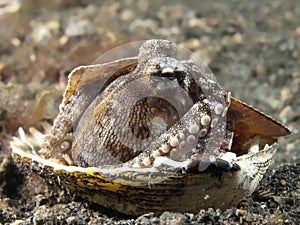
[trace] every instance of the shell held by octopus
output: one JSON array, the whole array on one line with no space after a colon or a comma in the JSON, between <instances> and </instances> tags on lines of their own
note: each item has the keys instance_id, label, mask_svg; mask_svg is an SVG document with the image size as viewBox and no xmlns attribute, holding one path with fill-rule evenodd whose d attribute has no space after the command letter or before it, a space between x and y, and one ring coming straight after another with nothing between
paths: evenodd
<instances>
[{"instance_id":1,"label":"shell held by octopus","mask_svg":"<svg viewBox=\"0 0 300 225\"><path fill-rule=\"evenodd\" d=\"M289 134L288 128L254 108L234 98L220 86L208 67L190 51L169 41L154 39L126 45L115 49L99 58L95 64L75 68L69 76L68 85L61 104L59 113L49 133L44 134L33 128L26 132L19 128L19 137L15 137L11 143L13 158L18 166L29 169L46 178L55 181L61 186L85 198L102 205L129 215L138 215L149 212L160 213L167 210L177 212L196 212L200 209L209 207L225 209L236 205L243 197L248 196L253 192L270 164L273 155L277 149L277 138Z\"/></svg>"}]
</instances>

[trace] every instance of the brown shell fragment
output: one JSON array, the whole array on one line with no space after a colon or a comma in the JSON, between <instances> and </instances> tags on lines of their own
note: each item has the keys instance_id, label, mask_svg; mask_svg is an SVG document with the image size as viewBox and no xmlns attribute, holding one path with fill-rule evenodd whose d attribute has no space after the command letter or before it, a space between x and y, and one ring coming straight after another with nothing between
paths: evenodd
<instances>
[{"instance_id":1,"label":"brown shell fragment","mask_svg":"<svg viewBox=\"0 0 300 225\"><path fill-rule=\"evenodd\" d=\"M78 67L73 70L69 76L68 86L60 107L60 112L55 121L49 134L43 134L33 128L25 133L21 127L18 136L11 143L13 157L17 165L30 170L85 198L102 205L129 215L138 215L150 212L157 214L167 210L177 212L196 212L200 209L209 207L225 209L234 206L245 196L249 196L255 189L270 164L273 155L277 149L277 137L289 134L288 128L266 115L234 98L220 86L210 70L199 58L195 58L194 54L166 40L148 40L120 48L120 55L116 49L98 60L99 64Z\"/></svg>"},{"instance_id":2,"label":"brown shell fragment","mask_svg":"<svg viewBox=\"0 0 300 225\"><path fill-rule=\"evenodd\" d=\"M290 130L286 127L275 120L271 117L248 105L235 98L231 98L231 104L228 111L228 121L231 125L230 131L234 132L234 143L231 150L239 155L247 153L249 149L250 145L249 140L251 140L256 136L260 136L260 148L264 147L266 144L271 145L276 142L278 137L285 136L290 134Z\"/></svg>"}]
</instances>

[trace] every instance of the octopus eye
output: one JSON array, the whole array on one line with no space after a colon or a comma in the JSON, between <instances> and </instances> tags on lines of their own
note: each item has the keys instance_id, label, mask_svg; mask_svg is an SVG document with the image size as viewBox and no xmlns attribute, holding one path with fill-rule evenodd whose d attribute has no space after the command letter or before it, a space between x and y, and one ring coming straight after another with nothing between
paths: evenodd
<instances>
[{"instance_id":1,"label":"octopus eye","mask_svg":"<svg viewBox=\"0 0 300 225\"><path fill-rule=\"evenodd\" d=\"M161 77L169 78L168 79L172 80L176 78L175 75L175 73L168 72L170 73L163 73L162 72Z\"/></svg>"},{"instance_id":2,"label":"octopus eye","mask_svg":"<svg viewBox=\"0 0 300 225\"><path fill-rule=\"evenodd\" d=\"M20 138L14 137L11 143L12 156L20 168L30 169L38 174L87 199L125 214L138 216L150 212L160 214L165 211L184 212L197 212L201 209L210 207L224 209L236 206L244 196L249 195L253 192L266 171L277 148L277 137L289 134L289 129L256 109L234 98L219 85L213 74L205 63L192 52L167 40L154 39L143 42L131 43L113 50L98 58L96 65L80 66L71 72L59 113L49 133L45 135L31 127L28 135L19 127Z\"/></svg>"}]
</instances>

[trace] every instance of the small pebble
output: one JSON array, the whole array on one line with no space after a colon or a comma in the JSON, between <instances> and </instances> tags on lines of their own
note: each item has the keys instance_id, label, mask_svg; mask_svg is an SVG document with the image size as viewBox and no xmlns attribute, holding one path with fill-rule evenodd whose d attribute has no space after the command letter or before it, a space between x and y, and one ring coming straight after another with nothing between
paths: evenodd
<instances>
[{"instance_id":1,"label":"small pebble","mask_svg":"<svg viewBox=\"0 0 300 225\"><path fill-rule=\"evenodd\" d=\"M285 180L280 180L280 185L282 186L286 186L286 184L287 184Z\"/></svg>"}]
</instances>

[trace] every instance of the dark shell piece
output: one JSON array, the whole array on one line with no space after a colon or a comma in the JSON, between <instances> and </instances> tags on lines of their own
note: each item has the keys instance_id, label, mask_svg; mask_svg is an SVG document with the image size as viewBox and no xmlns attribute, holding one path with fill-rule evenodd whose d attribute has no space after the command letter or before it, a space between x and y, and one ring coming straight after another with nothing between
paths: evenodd
<instances>
[{"instance_id":1,"label":"dark shell piece","mask_svg":"<svg viewBox=\"0 0 300 225\"><path fill-rule=\"evenodd\" d=\"M235 98L231 98L231 104L228 111L227 116L227 120L231 125L230 131L234 132L234 137L233 144L231 150L239 155L242 155L248 152L250 145L249 140L253 139L256 135L260 137L260 148L263 148L266 144L271 145L276 142L278 137L285 136L291 133L289 129L271 117L248 105Z\"/></svg>"},{"instance_id":2,"label":"dark shell piece","mask_svg":"<svg viewBox=\"0 0 300 225\"><path fill-rule=\"evenodd\" d=\"M243 197L248 196L254 191L268 167L277 148L277 138L290 134L289 129L265 114L233 97L220 86L207 66L192 53L166 40L149 40L144 42L132 43L108 53L98 59L94 65L82 66L74 69L69 76L68 84L60 108L60 112L55 121L49 134L43 134L33 128L26 133L20 127L19 138L15 137L11 143L13 160L23 169L28 169L89 200L128 215L139 215L150 212L157 214L167 211L196 213L199 209L211 207L224 209L235 206Z\"/></svg>"}]
</instances>

